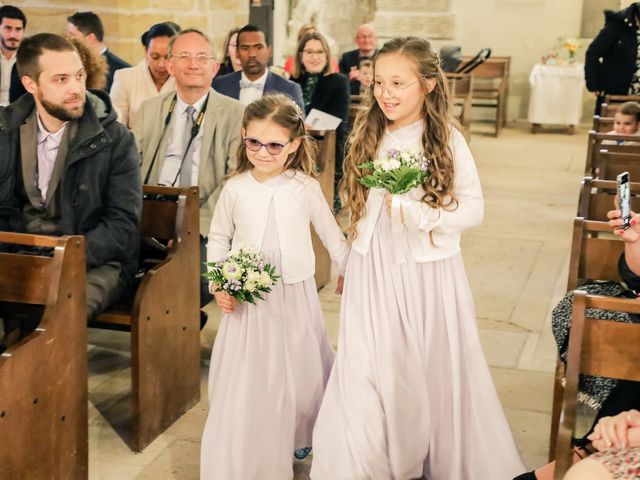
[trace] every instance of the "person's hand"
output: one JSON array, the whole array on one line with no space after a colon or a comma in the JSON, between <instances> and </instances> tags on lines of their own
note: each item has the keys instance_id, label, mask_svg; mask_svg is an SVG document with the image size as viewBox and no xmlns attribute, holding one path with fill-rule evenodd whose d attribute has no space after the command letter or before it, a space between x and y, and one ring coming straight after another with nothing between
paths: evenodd
<instances>
[{"instance_id":1,"label":"person's hand","mask_svg":"<svg viewBox=\"0 0 640 480\"><path fill-rule=\"evenodd\" d=\"M391 217L392 211L392 207L393 197L395 197L391 194L386 194L384 198L384 199L385 204L387 212ZM404 218L403 214L402 207L400 207L400 219L401 223L404 223Z\"/></svg>"},{"instance_id":2,"label":"person's hand","mask_svg":"<svg viewBox=\"0 0 640 480\"><path fill-rule=\"evenodd\" d=\"M343 293L344 283L344 276L340 274L337 280L337 281L335 293L339 295L340 295Z\"/></svg>"},{"instance_id":3,"label":"person's hand","mask_svg":"<svg viewBox=\"0 0 640 480\"><path fill-rule=\"evenodd\" d=\"M601 451L616 448L625 448L629 446L629 429L640 427L640 413L636 410L630 410L611 417L604 417L599 420L593 432L587 438L592 441L594 447Z\"/></svg>"},{"instance_id":4,"label":"person's hand","mask_svg":"<svg viewBox=\"0 0 640 480\"><path fill-rule=\"evenodd\" d=\"M232 313L238 304L237 300L226 292L222 291L213 291L216 303L221 308L224 313ZM216 287L212 287L212 291L213 289Z\"/></svg>"},{"instance_id":5,"label":"person's hand","mask_svg":"<svg viewBox=\"0 0 640 480\"><path fill-rule=\"evenodd\" d=\"M596 98L600 96L602 92L596 91L592 92L590 93L592 93L595 98L596 96Z\"/></svg>"},{"instance_id":6,"label":"person's hand","mask_svg":"<svg viewBox=\"0 0 640 480\"><path fill-rule=\"evenodd\" d=\"M640 239L640 215L638 215L634 212L630 212L632 217L630 223L631 227L625 230L626 229L621 228L624 222L621 217L621 211L618 209L607 212L608 224L614 229L614 233L620 236L625 242L632 243Z\"/></svg>"},{"instance_id":7,"label":"person's hand","mask_svg":"<svg viewBox=\"0 0 640 480\"><path fill-rule=\"evenodd\" d=\"M360 69L359 71L358 67L352 66L349 73L349 80L352 81L360 81Z\"/></svg>"}]
</instances>

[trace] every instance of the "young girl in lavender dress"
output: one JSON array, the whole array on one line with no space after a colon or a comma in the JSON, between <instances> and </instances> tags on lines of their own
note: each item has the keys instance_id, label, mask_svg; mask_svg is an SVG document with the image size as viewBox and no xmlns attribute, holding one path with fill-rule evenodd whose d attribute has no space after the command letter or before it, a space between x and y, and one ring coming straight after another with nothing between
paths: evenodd
<instances>
[{"instance_id":1,"label":"young girl in lavender dress","mask_svg":"<svg viewBox=\"0 0 640 480\"><path fill-rule=\"evenodd\" d=\"M345 167L342 195L350 212L351 254L348 261L341 311L338 351L316 424L313 438L314 456L311 473L312 480L403 480L421 478L432 480L509 480L524 470L490 374L479 339L474 306L460 251L460 232L479 224L483 216L483 196L474 161L460 131L453 124L445 77L429 42L414 37L388 41L375 59L371 106L357 118ZM421 150L430 164L430 176L423 185L403 195L392 195L381 189L368 190L358 182L367 172L357 166L381 157L391 150Z\"/></svg>"},{"instance_id":2,"label":"young girl in lavender dress","mask_svg":"<svg viewBox=\"0 0 640 480\"><path fill-rule=\"evenodd\" d=\"M265 298L254 305L238 302L227 293L211 290L224 313L213 347L209 377L210 410L204 430L201 449L201 479L206 480L284 480L293 478L293 450L310 446L313 427L333 360L334 353L325 332L322 313L314 279L315 262L310 233L311 222L335 262L343 269L348 255L348 246L317 181L310 176L314 169L314 141L305 135L303 118L297 106L284 95L265 96L246 107L242 132L243 142L238 153L238 168L223 188L214 213L208 238L207 257L209 261L219 261L232 250L248 246L260 247L267 263L274 266L281 277Z\"/></svg>"}]
</instances>

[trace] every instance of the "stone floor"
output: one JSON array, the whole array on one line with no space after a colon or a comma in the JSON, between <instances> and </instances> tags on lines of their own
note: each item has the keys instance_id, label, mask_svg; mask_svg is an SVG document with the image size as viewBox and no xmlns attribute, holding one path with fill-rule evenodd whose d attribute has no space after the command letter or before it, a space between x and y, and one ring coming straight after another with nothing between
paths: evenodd
<instances>
[{"instance_id":1,"label":"stone floor","mask_svg":"<svg viewBox=\"0 0 640 480\"><path fill-rule=\"evenodd\" d=\"M497 138L477 134L472 137L471 148L477 162L486 200L486 211L483 225L463 235L463 253L476 303L480 334L497 388L523 459L529 467L543 463L547 455L553 372L556 352L549 326L549 311L562 294L565 285L572 221L576 208L577 195L586 152L586 129L580 129L573 137L557 131L533 135L523 129L509 128ZM91 375L89 381L90 416L90 480L167 479L198 479L200 438L207 412L206 383L209 359L217 325L217 307L211 307L212 319L202 333L202 400L140 454L132 453L125 442L129 435L130 397L128 334L91 330L89 355ZM339 301L331 285L320 292L328 331L334 345L337 339ZM296 480L308 479L309 460L295 464Z\"/></svg>"}]
</instances>

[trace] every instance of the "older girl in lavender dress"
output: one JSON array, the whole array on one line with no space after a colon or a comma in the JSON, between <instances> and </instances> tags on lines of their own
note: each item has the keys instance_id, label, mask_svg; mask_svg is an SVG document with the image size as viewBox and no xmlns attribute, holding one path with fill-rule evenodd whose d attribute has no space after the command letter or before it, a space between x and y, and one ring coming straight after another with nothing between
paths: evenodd
<instances>
[{"instance_id":1,"label":"older girl in lavender dress","mask_svg":"<svg viewBox=\"0 0 640 480\"><path fill-rule=\"evenodd\" d=\"M446 81L429 42L415 38L403 38L386 42L375 60L371 107L357 118L346 163L342 194L351 215L350 232L352 250L346 270L337 355L314 431L314 456L311 474L312 480L403 480L421 478L432 480L509 480L524 469L494 387L479 339L473 302L460 251L460 232L479 224L483 216L483 197L475 164L462 134L453 124ZM367 190L358 180L367 173L357 166L386 155L391 150L421 150L430 163L430 178L405 195L391 195L380 189Z\"/></svg>"},{"instance_id":2,"label":"older girl in lavender dress","mask_svg":"<svg viewBox=\"0 0 640 480\"><path fill-rule=\"evenodd\" d=\"M260 247L267 262L275 266L281 278L266 297L255 305L240 303L224 292L212 292L224 313L213 348L209 378L209 395L210 409L203 435L201 451L201 479L206 480L284 480L293 478L293 450L311 446L312 430L335 354L325 334L322 313L313 276L315 263L310 234L311 223L335 262L343 269L348 255L348 247L317 181L310 176L315 167L313 140L305 136L303 118L297 106L284 95L265 96L247 106L244 117L238 169L223 188L215 210L208 239L207 254L208 261L219 261L230 251L251 245Z\"/></svg>"}]
</instances>

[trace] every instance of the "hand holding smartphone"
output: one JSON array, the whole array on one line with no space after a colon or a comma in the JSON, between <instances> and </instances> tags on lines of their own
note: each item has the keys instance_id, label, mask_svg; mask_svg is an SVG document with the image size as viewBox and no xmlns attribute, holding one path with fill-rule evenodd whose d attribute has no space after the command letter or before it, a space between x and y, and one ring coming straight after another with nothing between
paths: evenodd
<instances>
[{"instance_id":1,"label":"hand holding smartphone","mask_svg":"<svg viewBox=\"0 0 640 480\"><path fill-rule=\"evenodd\" d=\"M621 214L621 218L623 222L622 228L626 230L626 229L630 228L631 215L630 202L630 188L629 183L630 181L629 172L623 172L617 176L617 188L619 208Z\"/></svg>"}]
</instances>

